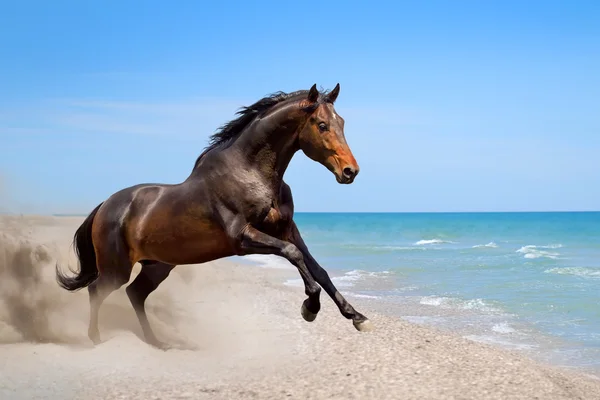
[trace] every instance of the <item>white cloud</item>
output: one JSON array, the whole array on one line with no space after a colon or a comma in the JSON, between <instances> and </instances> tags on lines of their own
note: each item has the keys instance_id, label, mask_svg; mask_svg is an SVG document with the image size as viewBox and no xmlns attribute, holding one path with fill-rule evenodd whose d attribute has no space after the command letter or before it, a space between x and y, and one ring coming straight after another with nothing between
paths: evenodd
<instances>
[{"instance_id":1,"label":"white cloud","mask_svg":"<svg viewBox=\"0 0 600 400\"><path fill-rule=\"evenodd\" d=\"M0 132L7 135L18 135L32 133L72 132L83 133L114 133L135 135L189 137L207 136L214 132L220 125L235 117L235 112L246 102L223 99L202 99L188 99L154 103L148 102L82 99L52 99L5 113L0 120Z\"/></svg>"}]
</instances>

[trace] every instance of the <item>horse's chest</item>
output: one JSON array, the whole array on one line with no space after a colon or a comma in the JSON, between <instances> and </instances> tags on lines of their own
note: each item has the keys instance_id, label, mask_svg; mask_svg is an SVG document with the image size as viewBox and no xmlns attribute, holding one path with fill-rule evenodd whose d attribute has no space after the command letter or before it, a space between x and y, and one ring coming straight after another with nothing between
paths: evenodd
<instances>
[{"instance_id":1,"label":"horse's chest","mask_svg":"<svg viewBox=\"0 0 600 400\"><path fill-rule=\"evenodd\" d=\"M292 213L289 207L279 205L279 189L275 190L272 186L268 184L260 174L255 170L250 169L239 172L234 172L230 181L234 195L229 197L230 201L235 202L234 208L244 213L248 221L258 229L263 232L278 238L283 238L287 236L292 217Z\"/></svg>"}]
</instances>

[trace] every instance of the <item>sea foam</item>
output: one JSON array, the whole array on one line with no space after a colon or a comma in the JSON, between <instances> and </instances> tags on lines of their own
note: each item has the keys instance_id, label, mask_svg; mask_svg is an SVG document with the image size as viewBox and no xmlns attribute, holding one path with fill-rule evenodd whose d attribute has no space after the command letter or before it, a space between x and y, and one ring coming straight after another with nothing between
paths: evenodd
<instances>
[{"instance_id":1,"label":"sea foam","mask_svg":"<svg viewBox=\"0 0 600 400\"><path fill-rule=\"evenodd\" d=\"M600 270L596 269L580 267L564 267L560 268L553 268L543 271L546 273L556 274L563 275L570 275L587 278L600 278Z\"/></svg>"},{"instance_id":2,"label":"sea foam","mask_svg":"<svg viewBox=\"0 0 600 400\"><path fill-rule=\"evenodd\" d=\"M389 271L373 272L364 271L360 270L353 270L345 273L344 275L331 277L332 282L338 287L343 287L347 288L355 286L356 282L359 281L370 278L381 278L391 273ZM299 287L303 287L304 285L303 281L299 277L294 279L289 279L284 282L284 285L288 286ZM353 295L356 297L361 297L358 295Z\"/></svg>"},{"instance_id":3,"label":"sea foam","mask_svg":"<svg viewBox=\"0 0 600 400\"><path fill-rule=\"evenodd\" d=\"M560 256L560 253L553 251L549 251L546 249L557 249L563 246L558 244L556 245L541 246L531 245L527 245L520 248L515 252L524 254L524 258L531 259L543 258L556 259ZM540 250L545 249L547 250Z\"/></svg>"},{"instance_id":4,"label":"sea foam","mask_svg":"<svg viewBox=\"0 0 600 400\"><path fill-rule=\"evenodd\" d=\"M506 334L514 333L516 332L514 328L512 328L509 324L505 322L500 322L502 323L494 324L491 329L491 330L497 333Z\"/></svg>"},{"instance_id":5,"label":"sea foam","mask_svg":"<svg viewBox=\"0 0 600 400\"><path fill-rule=\"evenodd\" d=\"M343 276L338 276L330 278L335 284L341 287L349 287L354 286L356 281L359 281L368 278L376 278L384 276L390 274L390 271L371 272L360 270L353 270L345 273Z\"/></svg>"},{"instance_id":6,"label":"sea foam","mask_svg":"<svg viewBox=\"0 0 600 400\"><path fill-rule=\"evenodd\" d=\"M482 299L478 299L464 300L451 297L429 296L421 297L420 304L444 308L450 308L468 310L474 310L482 312L495 313L501 311Z\"/></svg>"},{"instance_id":7,"label":"sea foam","mask_svg":"<svg viewBox=\"0 0 600 400\"><path fill-rule=\"evenodd\" d=\"M442 244L450 243L454 243L455 242L439 239L423 239L425 240L420 240L413 244L420 246L423 245Z\"/></svg>"},{"instance_id":8,"label":"sea foam","mask_svg":"<svg viewBox=\"0 0 600 400\"><path fill-rule=\"evenodd\" d=\"M473 248L497 248L498 246L497 244L493 242L488 242L490 243L484 244L474 245Z\"/></svg>"}]
</instances>

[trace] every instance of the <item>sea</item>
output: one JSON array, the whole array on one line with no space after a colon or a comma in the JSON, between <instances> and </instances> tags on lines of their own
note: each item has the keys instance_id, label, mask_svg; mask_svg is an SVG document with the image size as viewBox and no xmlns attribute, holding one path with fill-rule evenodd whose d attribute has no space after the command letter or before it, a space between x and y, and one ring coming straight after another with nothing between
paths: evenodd
<instances>
[{"instance_id":1,"label":"sea","mask_svg":"<svg viewBox=\"0 0 600 400\"><path fill-rule=\"evenodd\" d=\"M600 372L600 212L516 212L512 213L296 213L295 220L312 254L329 273L338 289L352 302L353 298L362 298L371 304L408 321L458 333L468 339L523 352L538 360L587 371L597 376ZM274 256L244 256L247 261L269 268L293 268L287 260ZM303 287L299 277L285 282L286 285Z\"/></svg>"}]
</instances>

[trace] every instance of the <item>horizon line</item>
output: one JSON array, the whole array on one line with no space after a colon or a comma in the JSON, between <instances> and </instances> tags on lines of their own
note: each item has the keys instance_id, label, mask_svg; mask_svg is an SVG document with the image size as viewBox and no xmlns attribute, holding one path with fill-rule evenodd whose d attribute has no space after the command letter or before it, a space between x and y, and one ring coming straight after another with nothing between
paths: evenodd
<instances>
[{"instance_id":1,"label":"horizon line","mask_svg":"<svg viewBox=\"0 0 600 400\"><path fill-rule=\"evenodd\" d=\"M600 210L514 210L512 211L295 211L294 214L503 214L552 213L556 214L575 213L600 213ZM89 213L35 213L13 212L0 211L0 216L24 216L69 217L81 217L89 215Z\"/></svg>"},{"instance_id":2,"label":"horizon line","mask_svg":"<svg viewBox=\"0 0 600 400\"><path fill-rule=\"evenodd\" d=\"M294 214L500 214L521 213L519 214L532 213L599 213L600 209L598 210L522 210L500 211L489 210L483 211L295 211ZM90 213L56 213L44 214L34 213L30 214L24 213L15 213L11 215L23 215L58 216L86 216ZM0 215L10 215L10 213L4 213L0 212Z\"/></svg>"}]
</instances>

